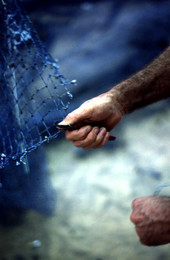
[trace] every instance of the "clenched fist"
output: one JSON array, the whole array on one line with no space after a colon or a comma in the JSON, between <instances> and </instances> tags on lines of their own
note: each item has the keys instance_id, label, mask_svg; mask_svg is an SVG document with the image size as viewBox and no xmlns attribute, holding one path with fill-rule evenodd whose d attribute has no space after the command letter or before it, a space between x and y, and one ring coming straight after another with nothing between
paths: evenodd
<instances>
[{"instance_id":1,"label":"clenched fist","mask_svg":"<svg viewBox=\"0 0 170 260\"><path fill-rule=\"evenodd\" d=\"M133 223L135 224L136 230L142 244L149 246L156 246L165 244L170 243L170 198L168 197L153 196L150 196L146 197L142 197L138 198L133 201L132 206L133 210L130 218Z\"/></svg>"}]
</instances>

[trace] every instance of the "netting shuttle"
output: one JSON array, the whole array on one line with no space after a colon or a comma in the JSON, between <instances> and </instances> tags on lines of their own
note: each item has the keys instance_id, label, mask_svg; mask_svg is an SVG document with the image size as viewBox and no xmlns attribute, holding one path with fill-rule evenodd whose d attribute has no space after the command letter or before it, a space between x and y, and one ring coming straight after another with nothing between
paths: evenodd
<instances>
[{"instance_id":1,"label":"netting shuttle","mask_svg":"<svg viewBox=\"0 0 170 260\"><path fill-rule=\"evenodd\" d=\"M71 130L69 131L79 129L81 126L86 125L91 125L89 124L69 124L65 125L59 124L55 124L56 127L60 130ZM114 141L116 138L116 136L112 135L109 136L109 141Z\"/></svg>"}]
</instances>

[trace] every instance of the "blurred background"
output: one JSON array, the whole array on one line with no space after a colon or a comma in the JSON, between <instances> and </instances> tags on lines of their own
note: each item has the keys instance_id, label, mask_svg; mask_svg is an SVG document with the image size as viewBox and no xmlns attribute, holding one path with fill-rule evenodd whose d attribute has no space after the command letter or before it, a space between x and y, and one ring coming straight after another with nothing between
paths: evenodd
<instances>
[{"instance_id":1,"label":"blurred background","mask_svg":"<svg viewBox=\"0 0 170 260\"><path fill-rule=\"evenodd\" d=\"M133 225L129 219L131 212L131 203L136 197L152 195L159 189L160 185L169 185L170 149L170 121L170 100L166 99L126 116L112 132L117 138L116 142L111 142L99 150L85 151L73 147L70 143L66 142L62 133L58 139L41 147L29 155L30 173L25 175L22 165L18 167L14 165L5 169L2 178L3 185L0 191L0 260L85 260L143 260L147 259L162 260L170 259L169 245L149 248L140 244ZM69 109L70 112L83 102L107 90L117 83L135 73L155 58L169 45L170 37L170 1L115 0L111 1L53 1L23 0L23 4L33 23L41 39L54 59L58 60L61 72L70 80L77 79L77 85L72 87L71 92L74 96ZM169 196L169 186L160 192Z\"/></svg>"}]
</instances>

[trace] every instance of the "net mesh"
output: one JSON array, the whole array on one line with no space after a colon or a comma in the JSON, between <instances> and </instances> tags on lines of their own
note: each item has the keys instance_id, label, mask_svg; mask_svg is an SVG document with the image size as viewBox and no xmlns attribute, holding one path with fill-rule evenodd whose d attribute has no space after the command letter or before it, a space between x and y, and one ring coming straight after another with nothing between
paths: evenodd
<instances>
[{"instance_id":1,"label":"net mesh","mask_svg":"<svg viewBox=\"0 0 170 260\"><path fill-rule=\"evenodd\" d=\"M70 100L72 96L69 90L69 86L75 82L67 80L60 72L57 62L52 58L44 47L32 25L32 24L20 1L16 0L0 0L0 20L1 24L0 39L1 43L0 56L0 94L0 118L1 122L0 131L0 168L3 168L9 164L11 160L15 160L17 164L23 161L27 153L33 150L45 142L57 137L59 132L54 125L60 121L65 115L64 111L68 108Z\"/></svg>"}]
</instances>

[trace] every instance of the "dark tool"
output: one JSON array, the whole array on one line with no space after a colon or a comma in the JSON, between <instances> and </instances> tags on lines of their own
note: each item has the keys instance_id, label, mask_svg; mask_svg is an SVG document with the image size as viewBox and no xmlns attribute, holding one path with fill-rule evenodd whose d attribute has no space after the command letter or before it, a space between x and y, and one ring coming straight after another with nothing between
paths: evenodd
<instances>
[{"instance_id":1,"label":"dark tool","mask_svg":"<svg viewBox=\"0 0 170 260\"><path fill-rule=\"evenodd\" d=\"M82 126L84 125L81 125L77 126L79 125L74 125L70 124L66 125L55 124L56 127L60 130L71 130L69 131L78 129ZM116 137L112 135L109 136L109 141L112 141L116 139Z\"/></svg>"}]
</instances>

